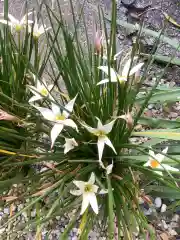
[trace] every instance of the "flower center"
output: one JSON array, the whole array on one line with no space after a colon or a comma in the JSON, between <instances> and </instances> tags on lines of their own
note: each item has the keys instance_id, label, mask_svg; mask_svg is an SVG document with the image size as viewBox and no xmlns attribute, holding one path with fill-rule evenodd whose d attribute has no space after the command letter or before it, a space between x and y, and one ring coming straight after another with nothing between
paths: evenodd
<instances>
[{"instance_id":1,"label":"flower center","mask_svg":"<svg viewBox=\"0 0 180 240\"><path fill-rule=\"evenodd\" d=\"M105 136L107 134L102 130L97 130L95 133L96 136L101 137Z\"/></svg>"},{"instance_id":2,"label":"flower center","mask_svg":"<svg viewBox=\"0 0 180 240\"><path fill-rule=\"evenodd\" d=\"M158 161L154 159L153 158L150 162L150 166L153 168L156 168L160 165Z\"/></svg>"},{"instance_id":3,"label":"flower center","mask_svg":"<svg viewBox=\"0 0 180 240\"><path fill-rule=\"evenodd\" d=\"M84 190L86 193L89 192L93 192L92 185L90 184L86 184Z\"/></svg>"},{"instance_id":4,"label":"flower center","mask_svg":"<svg viewBox=\"0 0 180 240\"><path fill-rule=\"evenodd\" d=\"M22 25L18 24L14 26L16 27L15 28L16 32L20 32L22 29Z\"/></svg>"},{"instance_id":5,"label":"flower center","mask_svg":"<svg viewBox=\"0 0 180 240\"><path fill-rule=\"evenodd\" d=\"M48 92L46 88L44 88L40 91L41 95L46 96L48 95Z\"/></svg>"},{"instance_id":6,"label":"flower center","mask_svg":"<svg viewBox=\"0 0 180 240\"><path fill-rule=\"evenodd\" d=\"M66 119L64 115L60 115L60 114L56 116L56 120L65 120Z\"/></svg>"}]
</instances>

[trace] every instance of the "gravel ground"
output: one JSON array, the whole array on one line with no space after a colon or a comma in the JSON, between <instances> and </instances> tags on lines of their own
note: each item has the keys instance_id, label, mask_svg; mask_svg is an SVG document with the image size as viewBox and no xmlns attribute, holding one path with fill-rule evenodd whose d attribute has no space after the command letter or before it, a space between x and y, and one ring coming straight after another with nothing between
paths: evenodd
<instances>
[{"instance_id":1,"label":"gravel ground","mask_svg":"<svg viewBox=\"0 0 180 240\"><path fill-rule=\"evenodd\" d=\"M170 15L180 23L179 17L180 13L180 5L179 0L138 0L134 1L130 0L119 0L117 4L118 6L118 19L125 20L129 22L138 22L135 17L137 13L141 13L148 5L151 8L157 8L149 11L143 15L144 17L145 25L151 29L157 31L161 29L163 25L163 15L160 9ZM180 225L178 212L169 216L161 212L163 203L169 205L162 200L160 205L156 206L156 210L159 214L158 220L155 224L161 235L168 233L176 239L178 239L176 231ZM88 27L88 33L91 40L94 33L94 21L97 20L97 10L96 5L101 4L107 14L110 10L111 0L88 0L85 5L84 11L85 13L85 20ZM44 239L50 229L52 230L48 239L56 240L64 230L68 223L71 216L69 215L62 217L57 217L53 223L49 223L43 230L42 239ZM0 229L0 240L7 239L13 240L18 239L22 239L30 240L34 239L34 231L26 234L21 230L17 231L14 227L17 225L13 225L10 232L9 228L5 229ZM162 106L158 106L154 104L149 105L147 111L147 115L157 117L164 117L172 119L176 119L180 114L180 106L178 101L168 115L164 115L162 108ZM171 66L168 71L163 81L171 86L178 85L180 84L180 69L176 66ZM128 48L132 43L132 36L128 35L122 28L118 28L119 48ZM9 0L10 4L10 11L15 17L19 18L24 0ZM68 2L67 0L59 0L63 10L64 16L70 28L71 28L72 18ZM174 54L178 57L180 57L180 52L176 51L167 44L162 44L158 49L158 53L166 55ZM177 38L180 43L180 31L171 24L169 24L166 33L169 37ZM0 211L0 224L2 224L8 217L10 213L10 208L2 208ZM102 240L107 238L93 230L90 235L90 239L98 239ZM77 240L78 223L70 233L69 239L73 240ZM24 213L17 219L16 224L26 222L27 220L27 213ZM76 13L82 5L83 0L73 0ZM81 22L79 29L82 40L85 45L85 36L84 34L85 30L83 25ZM145 207L144 211L146 215L151 218L153 214L153 210ZM28 0L29 7L37 8L36 0ZM146 48L152 47L154 39L145 39L147 42ZM23 204L19 203L18 205L13 207L14 212L18 211L23 208ZM36 214L35 210L31 210L31 218L34 218ZM0 5L0 12L3 12L3 3L1 0ZM168 239L165 235L160 238L164 240ZM128 4L133 1L133 9ZM11 234L8 238L7 236L7 231ZM161 68L157 67L157 71ZM49 2L50 4L50 0L45 0Z\"/></svg>"}]
</instances>

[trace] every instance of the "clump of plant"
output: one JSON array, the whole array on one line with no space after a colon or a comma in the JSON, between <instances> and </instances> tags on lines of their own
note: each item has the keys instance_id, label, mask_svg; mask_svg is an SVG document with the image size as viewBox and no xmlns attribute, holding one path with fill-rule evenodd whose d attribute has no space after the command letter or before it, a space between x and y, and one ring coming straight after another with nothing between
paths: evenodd
<instances>
[{"instance_id":1,"label":"clump of plant","mask_svg":"<svg viewBox=\"0 0 180 240\"><path fill-rule=\"evenodd\" d=\"M142 116L147 105L153 97L162 98L162 93L156 92L156 88L165 70L157 77L155 85L146 92L142 91L143 82L148 75L152 62L152 57L145 63L139 56L138 41L130 51L117 53L116 48L116 1L112 0L112 7L111 32L107 31L103 13L99 14L102 24L103 33L97 32L95 38L95 42L91 43L87 36L87 49L83 49L78 34L78 22L71 8L74 19L74 33L70 32L63 18L60 5L58 5L58 14L45 5L51 30L47 32L44 23L42 29L46 36L47 48L43 67L40 67L38 60L41 56L34 61L28 59L26 66L29 74L34 73L34 82L26 83L27 88L25 105L26 113L22 128L25 129L27 135L22 139L26 145L19 157L26 156L23 160L18 161L18 150L16 157L4 162L3 167L24 166L46 166L45 171L28 171L20 182L24 184L25 190L21 196L15 196L22 200L27 197L31 199L24 209L12 216L6 224L13 220L23 212L35 206L38 202L42 203L37 219L28 221L28 226L37 226L37 236L40 234L45 222L58 216L73 212L72 218L60 239L67 239L69 233L78 219L79 223L79 239L88 239L89 232L100 222L99 231L107 229L107 239L120 239L121 235L126 239L132 239L137 233L155 238L155 234L149 226L139 204L144 196L141 191L144 182L149 186L143 190L148 193L152 190L161 189L179 194L176 175L180 172L176 166L180 161L168 154L168 146L162 151L161 146L156 148L155 143L141 142L133 143L132 138L136 136L145 136L164 140L178 138L180 134L171 129L146 131L137 132L137 126L142 120L147 121ZM32 36L33 42L32 49L38 57L40 44L37 38L37 34L33 36L33 23L27 36ZM49 81L42 78L47 61L50 67L48 73ZM12 100L12 95L5 93Z\"/></svg>"}]
</instances>

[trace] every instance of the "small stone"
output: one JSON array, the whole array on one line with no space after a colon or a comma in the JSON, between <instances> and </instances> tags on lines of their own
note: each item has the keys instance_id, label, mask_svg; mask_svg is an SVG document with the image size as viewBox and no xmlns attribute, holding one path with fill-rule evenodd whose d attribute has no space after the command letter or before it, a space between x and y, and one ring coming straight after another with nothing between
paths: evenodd
<instances>
[{"instance_id":1,"label":"small stone","mask_svg":"<svg viewBox=\"0 0 180 240\"><path fill-rule=\"evenodd\" d=\"M166 204L162 204L161 209L161 213L162 213L166 212L167 206Z\"/></svg>"},{"instance_id":2,"label":"small stone","mask_svg":"<svg viewBox=\"0 0 180 240\"><path fill-rule=\"evenodd\" d=\"M4 208L4 212L5 214L9 214L9 208Z\"/></svg>"},{"instance_id":3,"label":"small stone","mask_svg":"<svg viewBox=\"0 0 180 240\"><path fill-rule=\"evenodd\" d=\"M150 110L154 108L154 104L149 104L148 107L149 111Z\"/></svg>"},{"instance_id":4,"label":"small stone","mask_svg":"<svg viewBox=\"0 0 180 240\"><path fill-rule=\"evenodd\" d=\"M19 211L24 208L23 204L19 204L18 207L18 211Z\"/></svg>"},{"instance_id":5,"label":"small stone","mask_svg":"<svg viewBox=\"0 0 180 240\"><path fill-rule=\"evenodd\" d=\"M121 0L122 4L126 6L130 6L130 5L134 4L135 0Z\"/></svg>"},{"instance_id":6,"label":"small stone","mask_svg":"<svg viewBox=\"0 0 180 240\"><path fill-rule=\"evenodd\" d=\"M168 226L164 220L162 220L162 225L161 223L162 226L165 230L168 229Z\"/></svg>"},{"instance_id":7,"label":"small stone","mask_svg":"<svg viewBox=\"0 0 180 240\"><path fill-rule=\"evenodd\" d=\"M178 113L174 112L171 112L169 115L170 118L177 118L178 117Z\"/></svg>"},{"instance_id":8,"label":"small stone","mask_svg":"<svg viewBox=\"0 0 180 240\"><path fill-rule=\"evenodd\" d=\"M178 214L175 214L172 219L172 222L178 222L180 217Z\"/></svg>"},{"instance_id":9,"label":"small stone","mask_svg":"<svg viewBox=\"0 0 180 240\"><path fill-rule=\"evenodd\" d=\"M169 228L171 229L168 229L170 235L172 236L176 236L177 234L177 232L173 229Z\"/></svg>"},{"instance_id":10,"label":"small stone","mask_svg":"<svg viewBox=\"0 0 180 240\"><path fill-rule=\"evenodd\" d=\"M162 204L162 201L160 197L156 197L154 201L155 206L156 208L160 208Z\"/></svg>"},{"instance_id":11,"label":"small stone","mask_svg":"<svg viewBox=\"0 0 180 240\"><path fill-rule=\"evenodd\" d=\"M56 220L60 220L60 216L56 216Z\"/></svg>"},{"instance_id":12,"label":"small stone","mask_svg":"<svg viewBox=\"0 0 180 240\"><path fill-rule=\"evenodd\" d=\"M36 215L36 210L34 209L31 213L31 217L35 217Z\"/></svg>"}]
</instances>

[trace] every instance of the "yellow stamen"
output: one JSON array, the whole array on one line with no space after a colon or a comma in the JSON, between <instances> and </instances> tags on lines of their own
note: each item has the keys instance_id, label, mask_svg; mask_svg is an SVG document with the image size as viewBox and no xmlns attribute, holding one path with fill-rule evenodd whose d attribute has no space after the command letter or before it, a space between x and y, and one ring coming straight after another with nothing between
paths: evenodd
<instances>
[{"instance_id":1,"label":"yellow stamen","mask_svg":"<svg viewBox=\"0 0 180 240\"><path fill-rule=\"evenodd\" d=\"M87 194L87 192L92 192L93 191L92 186L91 184L86 184L84 190Z\"/></svg>"},{"instance_id":2,"label":"yellow stamen","mask_svg":"<svg viewBox=\"0 0 180 240\"><path fill-rule=\"evenodd\" d=\"M95 133L96 136L101 137L105 136L107 134L105 132L101 130L97 130Z\"/></svg>"},{"instance_id":3,"label":"yellow stamen","mask_svg":"<svg viewBox=\"0 0 180 240\"><path fill-rule=\"evenodd\" d=\"M20 32L22 29L22 25L16 25L15 28L16 32Z\"/></svg>"},{"instance_id":4,"label":"yellow stamen","mask_svg":"<svg viewBox=\"0 0 180 240\"><path fill-rule=\"evenodd\" d=\"M158 161L154 159L153 158L150 162L150 166L153 168L156 168L160 165Z\"/></svg>"},{"instance_id":5,"label":"yellow stamen","mask_svg":"<svg viewBox=\"0 0 180 240\"><path fill-rule=\"evenodd\" d=\"M44 88L40 91L41 95L46 96L48 95L48 92L46 88Z\"/></svg>"},{"instance_id":6,"label":"yellow stamen","mask_svg":"<svg viewBox=\"0 0 180 240\"><path fill-rule=\"evenodd\" d=\"M66 119L64 115L57 115L56 118L56 120L65 120Z\"/></svg>"}]
</instances>

